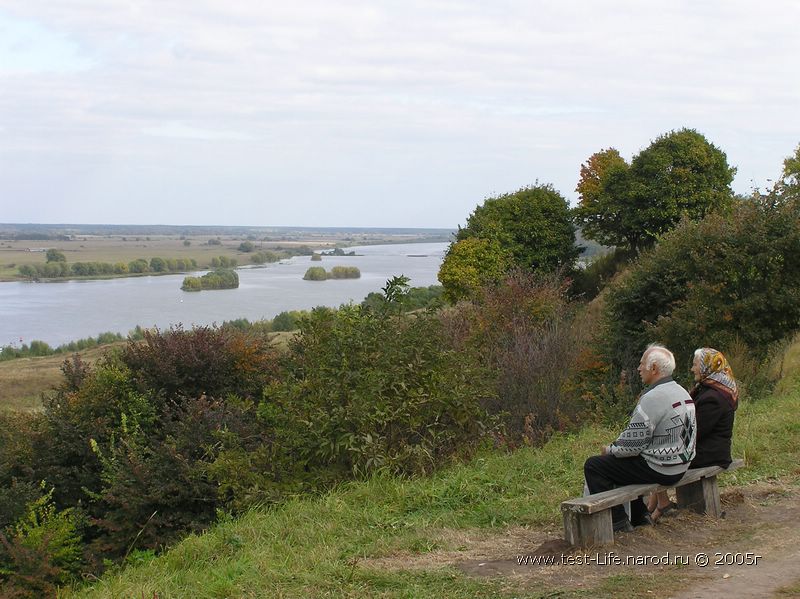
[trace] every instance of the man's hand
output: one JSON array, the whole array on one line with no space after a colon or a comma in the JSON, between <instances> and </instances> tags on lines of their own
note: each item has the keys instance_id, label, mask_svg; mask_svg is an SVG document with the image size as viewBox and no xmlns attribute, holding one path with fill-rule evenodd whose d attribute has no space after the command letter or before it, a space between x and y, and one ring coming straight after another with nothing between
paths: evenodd
<instances>
[{"instance_id":1,"label":"man's hand","mask_svg":"<svg viewBox=\"0 0 800 599\"><path fill-rule=\"evenodd\" d=\"M607 446L603 446L601 449L601 455L607 455L608 453L608 448Z\"/></svg>"}]
</instances>

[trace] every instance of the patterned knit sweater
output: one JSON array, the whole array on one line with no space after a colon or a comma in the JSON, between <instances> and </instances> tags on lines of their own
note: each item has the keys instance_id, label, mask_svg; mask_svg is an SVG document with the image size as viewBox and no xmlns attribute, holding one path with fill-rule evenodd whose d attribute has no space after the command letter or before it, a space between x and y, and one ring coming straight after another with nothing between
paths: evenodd
<instances>
[{"instance_id":1,"label":"patterned knit sweater","mask_svg":"<svg viewBox=\"0 0 800 599\"><path fill-rule=\"evenodd\" d=\"M668 376L658 381L643 392L627 427L609 447L609 453L619 458L633 457L640 454L652 469L662 474L680 474L686 471L695 454L696 438L696 424L695 407L692 399L686 391Z\"/></svg>"}]
</instances>

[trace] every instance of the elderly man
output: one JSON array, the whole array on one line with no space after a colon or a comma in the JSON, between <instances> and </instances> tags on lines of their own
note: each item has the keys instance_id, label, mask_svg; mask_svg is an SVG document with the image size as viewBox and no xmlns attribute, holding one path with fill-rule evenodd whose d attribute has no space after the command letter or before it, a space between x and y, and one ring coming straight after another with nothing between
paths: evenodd
<instances>
[{"instance_id":1,"label":"elderly man","mask_svg":"<svg viewBox=\"0 0 800 599\"><path fill-rule=\"evenodd\" d=\"M602 449L602 455L590 457L584 464L585 479L590 493L597 493L628 484L653 483L671 485L679 481L688 468L695 454L696 436L695 409L690 395L671 378L675 365L674 355L663 346L652 345L643 353L638 369L642 382L647 386L641 395L627 427L612 444ZM611 509L614 531L631 531L633 525L645 524L648 520L644 502L637 500L631 504L630 521L621 505Z\"/></svg>"}]
</instances>

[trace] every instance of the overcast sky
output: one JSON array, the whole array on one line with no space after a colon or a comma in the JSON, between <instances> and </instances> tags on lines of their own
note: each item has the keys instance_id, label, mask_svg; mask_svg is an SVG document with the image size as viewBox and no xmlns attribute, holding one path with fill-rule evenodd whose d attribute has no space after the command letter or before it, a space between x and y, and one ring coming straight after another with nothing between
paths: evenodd
<instances>
[{"instance_id":1,"label":"overcast sky","mask_svg":"<svg viewBox=\"0 0 800 599\"><path fill-rule=\"evenodd\" d=\"M551 183L573 203L580 166L595 150L615 146L628 160L659 135L681 127L695 128L723 150L738 171L733 187L740 192L768 185L800 140L800 2L796 0L674 0L667 2L588 0L532 1L306 0L1 0L0 5L0 222L439 227L456 227L486 197L538 182Z\"/></svg>"}]
</instances>

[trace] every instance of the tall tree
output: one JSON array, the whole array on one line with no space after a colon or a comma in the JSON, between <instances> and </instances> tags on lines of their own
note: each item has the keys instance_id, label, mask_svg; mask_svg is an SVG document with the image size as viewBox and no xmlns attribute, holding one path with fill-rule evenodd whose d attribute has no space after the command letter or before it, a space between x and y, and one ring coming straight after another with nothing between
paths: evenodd
<instances>
[{"instance_id":1,"label":"tall tree","mask_svg":"<svg viewBox=\"0 0 800 599\"><path fill-rule=\"evenodd\" d=\"M575 232L567 200L550 185L537 184L514 192L485 200L469 217L465 227L459 229L440 270L440 279L449 297L460 296L477 282L486 282L497 279L498 273L507 266L535 272L551 272L563 267L572 267L580 251L575 244ZM484 241L465 244L461 242L471 239ZM458 284L457 279L463 275L464 279Z\"/></svg>"},{"instance_id":2,"label":"tall tree","mask_svg":"<svg viewBox=\"0 0 800 599\"><path fill-rule=\"evenodd\" d=\"M46 251L46 262L66 262L66 258L64 254L56 248L51 248Z\"/></svg>"},{"instance_id":3,"label":"tall tree","mask_svg":"<svg viewBox=\"0 0 800 599\"><path fill-rule=\"evenodd\" d=\"M515 265L529 270L549 272L563 266L572 266L580 250L575 245L575 233L566 199L551 186L538 184L511 193L488 199L469 216L466 226L457 231L457 241L474 237L497 241L504 250L509 252Z\"/></svg>"},{"instance_id":4,"label":"tall tree","mask_svg":"<svg viewBox=\"0 0 800 599\"><path fill-rule=\"evenodd\" d=\"M730 206L734 200L730 185L736 169L728 166L726 154L708 141L703 135L692 129L681 129L659 137L635 157L628 168L615 150L607 150L593 155L582 170L578 190L581 194L581 204L575 212L577 222L584 225L586 236L599 242L628 248L637 251L653 244L659 236L674 228L684 215L693 220L701 219L709 212Z\"/></svg>"},{"instance_id":5,"label":"tall tree","mask_svg":"<svg viewBox=\"0 0 800 599\"><path fill-rule=\"evenodd\" d=\"M782 183L786 190L793 193L800 193L800 146L799 144L793 155L788 157L784 160L783 179Z\"/></svg>"},{"instance_id":6,"label":"tall tree","mask_svg":"<svg viewBox=\"0 0 800 599\"><path fill-rule=\"evenodd\" d=\"M611 148L594 153L581 167L580 177L576 190L579 195L579 204L574 212L577 222L581 224L584 236L605 245L630 247L632 241L631 237L636 236L639 232L625 230L619 213L621 206L618 197L622 193L613 193L620 186L624 187L629 166L616 149Z\"/></svg>"}]
</instances>

